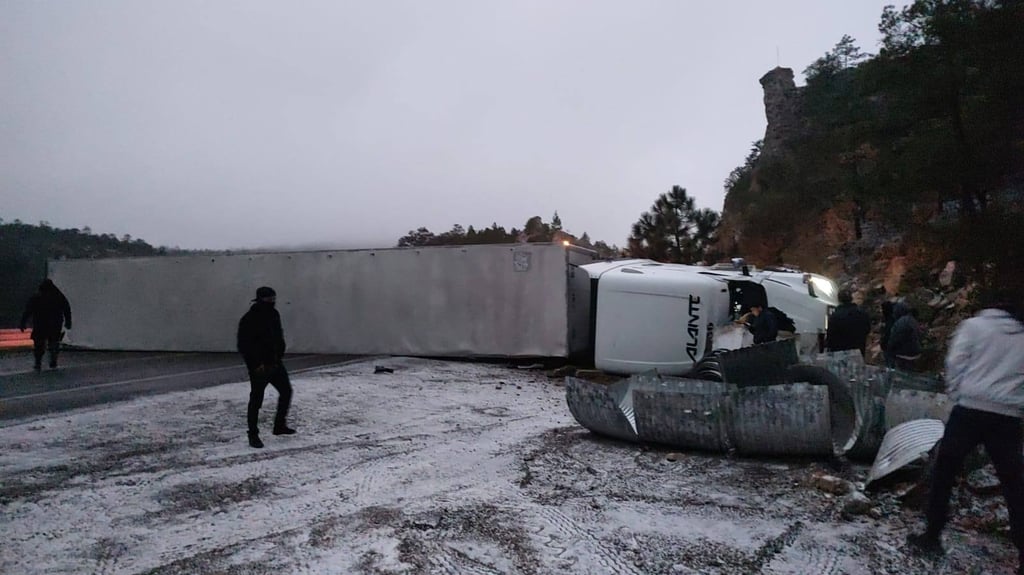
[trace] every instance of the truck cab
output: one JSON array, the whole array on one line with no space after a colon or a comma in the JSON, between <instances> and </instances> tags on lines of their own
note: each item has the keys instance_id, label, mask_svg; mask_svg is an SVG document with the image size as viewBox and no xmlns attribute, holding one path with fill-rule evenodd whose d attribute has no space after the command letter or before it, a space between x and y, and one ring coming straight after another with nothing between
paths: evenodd
<instances>
[{"instance_id":1,"label":"truck cab","mask_svg":"<svg viewBox=\"0 0 1024 575\"><path fill-rule=\"evenodd\" d=\"M795 322L798 352L813 352L826 329L828 316L837 304L835 283L823 276L791 270L768 269L757 270L749 266L695 266L634 259L595 263L581 266L590 278L591 316L590 335L595 367L608 372L626 374L639 373L655 369L664 375L684 375L708 353L720 347L736 347L749 344L750 338L722 345L716 338L716 333L730 329L734 321L749 309L749 302L758 301L782 311Z\"/></svg>"}]
</instances>

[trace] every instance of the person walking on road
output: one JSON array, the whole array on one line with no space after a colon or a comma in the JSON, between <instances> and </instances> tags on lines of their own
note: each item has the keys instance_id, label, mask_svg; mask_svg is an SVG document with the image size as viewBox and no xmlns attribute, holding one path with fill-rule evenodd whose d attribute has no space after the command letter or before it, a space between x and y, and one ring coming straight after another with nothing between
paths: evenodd
<instances>
[{"instance_id":1,"label":"person walking on road","mask_svg":"<svg viewBox=\"0 0 1024 575\"><path fill-rule=\"evenodd\" d=\"M839 292L838 297L840 304L829 318L825 344L826 351L860 350L862 355L866 359L866 340L871 328L869 315L853 302L851 291L843 289Z\"/></svg>"},{"instance_id":2,"label":"person walking on road","mask_svg":"<svg viewBox=\"0 0 1024 575\"><path fill-rule=\"evenodd\" d=\"M966 458L979 443L983 445L995 468L1007 503L1011 538L1018 550L1020 562L1017 575L1024 575L1024 435L1024 322L1018 302L1010 296L997 294L973 317L961 323L953 335L946 359L946 389L955 403L941 440L931 478L925 532L910 535L907 542L917 551L933 554L943 553L940 537L947 520L950 496L956 474L960 471Z\"/></svg>"},{"instance_id":3,"label":"person walking on road","mask_svg":"<svg viewBox=\"0 0 1024 575\"><path fill-rule=\"evenodd\" d=\"M237 347L248 369L251 387L247 411L248 438L251 448L265 447L259 436L258 419L267 385L272 385L279 394L273 429L273 435L290 435L297 432L287 426L287 417L292 395L292 389L287 372L283 364L283 358L286 348L280 316L275 307L277 294L272 288L264 286L257 289L256 296L250 309L240 320L237 335Z\"/></svg>"},{"instance_id":4,"label":"person walking on road","mask_svg":"<svg viewBox=\"0 0 1024 575\"><path fill-rule=\"evenodd\" d=\"M28 300L20 322L20 330L24 332L30 319L32 326L31 337L33 341L34 369L40 372L42 365L42 360L48 347L50 354L49 368L58 367L58 357L60 350L60 343L64 335L62 328L71 329L72 322L70 305L67 299L50 278L42 280L36 293Z\"/></svg>"}]
</instances>

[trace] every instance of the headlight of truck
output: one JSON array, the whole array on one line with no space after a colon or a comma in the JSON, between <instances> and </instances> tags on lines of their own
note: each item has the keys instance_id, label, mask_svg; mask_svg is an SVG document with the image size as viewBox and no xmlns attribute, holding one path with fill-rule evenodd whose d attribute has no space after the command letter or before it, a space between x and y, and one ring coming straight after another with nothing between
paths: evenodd
<instances>
[{"instance_id":1,"label":"headlight of truck","mask_svg":"<svg viewBox=\"0 0 1024 575\"><path fill-rule=\"evenodd\" d=\"M836 293L836 286L832 281L826 278L814 276L810 276L810 285L813 288L815 293L819 293L830 299L834 297Z\"/></svg>"}]
</instances>

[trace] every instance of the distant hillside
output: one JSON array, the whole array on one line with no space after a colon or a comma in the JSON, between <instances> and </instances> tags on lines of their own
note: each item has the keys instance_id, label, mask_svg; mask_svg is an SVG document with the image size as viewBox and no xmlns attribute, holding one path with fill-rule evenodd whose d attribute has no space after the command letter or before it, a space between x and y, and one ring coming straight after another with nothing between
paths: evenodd
<instances>
[{"instance_id":1,"label":"distant hillside","mask_svg":"<svg viewBox=\"0 0 1024 575\"><path fill-rule=\"evenodd\" d=\"M46 263L48 259L72 258L95 258L163 255L173 251L163 247L155 247L140 239L132 239L129 235L119 239L111 234L93 234L90 229L60 229L51 227L45 222L35 225L25 224L17 220L12 223L4 223L0 219L0 292L3 296L0 300L0 329L17 327L24 305L46 274Z\"/></svg>"}]
</instances>

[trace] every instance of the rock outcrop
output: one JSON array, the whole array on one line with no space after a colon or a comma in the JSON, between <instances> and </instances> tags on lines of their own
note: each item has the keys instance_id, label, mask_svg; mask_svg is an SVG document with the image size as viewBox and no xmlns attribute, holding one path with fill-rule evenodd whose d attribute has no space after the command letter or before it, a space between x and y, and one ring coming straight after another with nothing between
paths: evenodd
<instances>
[{"instance_id":1,"label":"rock outcrop","mask_svg":"<svg viewBox=\"0 0 1024 575\"><path fill-rule=\"evenodd\" d=\"M762 158L771 158L780 156L785 152L787 145L799 133L802 123L800 110L801 106L801 92L795 85L793 69L778 67L765 74L760 80L764 94L764 101L767 123Z\"/></svg>"}]
</instances>

